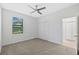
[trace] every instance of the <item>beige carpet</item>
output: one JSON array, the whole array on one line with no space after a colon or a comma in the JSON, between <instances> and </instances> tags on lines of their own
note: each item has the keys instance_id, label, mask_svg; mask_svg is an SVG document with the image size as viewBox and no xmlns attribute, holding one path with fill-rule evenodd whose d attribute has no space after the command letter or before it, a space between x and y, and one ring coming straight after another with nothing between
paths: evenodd
<instances>
[{"instance_id":1,"label":"beige carpet","mask_svg":"<svg viewBox=\"0 0 79 59\"><path fill-rule=\"evenodd\" d=\"M75 55L76 54L76 50L72 48L70 48L57 44L47 41L39 39L34 39L26 41L25 41L13 44L7 45L8 46L3 46L2 51L2 53L0 54L5 55Z\"/></svg>"}]
</instances>

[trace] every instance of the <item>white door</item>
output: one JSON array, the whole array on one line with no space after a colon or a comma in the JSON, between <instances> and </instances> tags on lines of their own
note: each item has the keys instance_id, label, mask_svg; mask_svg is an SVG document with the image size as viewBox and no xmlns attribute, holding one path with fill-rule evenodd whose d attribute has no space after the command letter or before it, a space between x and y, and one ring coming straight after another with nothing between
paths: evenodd
<instances>
[{"instance_id":1,"label":"white door","mask_svg":"<svg viewBox=\"0 0 79 59\"><path fill-rule=\"evenodd\" d=\"M69 18L63 19L63 39L64 45L72 48L77 48L77 17L71 17L73 18Z\"/></svg>"},{"instance_id":2,"label":"white door","mask_svg":"<svg viewBox=\"0 0 79 59\"><path fill-rule=\"evenodd\" d=\"M64 23L65 27L64 30L65 28L65 39L71 40L75 40L77 37L77 28L76 21L72 21L70 22L66 22Z\"/></svg>"},{"instance_id":3,"label":"white door","mask_svg":"<svg viewBox=\"0 0 79 59\"><path fill-rule=\"evenodd\" d=\"M76 21L72 23L73 27L72 26L73 32L73 37L72 35L73 39L73 40L77 39L76 40L78 39L78 35L77 30L78 32L77 28L78 30L77 25L77 21Z\"/></svg>"}]
</instances>

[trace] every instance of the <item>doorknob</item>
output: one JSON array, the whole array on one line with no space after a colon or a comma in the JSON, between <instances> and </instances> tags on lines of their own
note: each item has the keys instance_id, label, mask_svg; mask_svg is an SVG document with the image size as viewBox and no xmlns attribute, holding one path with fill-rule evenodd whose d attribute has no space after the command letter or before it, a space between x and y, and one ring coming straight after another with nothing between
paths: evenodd
<instances>
[{"instance_id":1,"label":"doorknob","mask_svg":"<svg viewBox=\"0 0 79 59\"><path fill-rule=\"evenodd\" d=\"M74 37L78 37L78 35L74 35Z\"/></svg>"}]
</instances>

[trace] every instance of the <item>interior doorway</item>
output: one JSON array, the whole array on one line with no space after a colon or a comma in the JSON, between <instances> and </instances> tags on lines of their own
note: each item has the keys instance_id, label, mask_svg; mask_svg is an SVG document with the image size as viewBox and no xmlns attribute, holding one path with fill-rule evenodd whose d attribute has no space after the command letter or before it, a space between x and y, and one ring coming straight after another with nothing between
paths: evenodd
<instances>
[{"instance_id":1,"label":"interior doorway","mask_svg":"<svg viewBox=\"0 0 79 59\"><path fill-rule=\"evenodd\" d=\"M71 48L77 49L77 35L78 37L77 32L77 17L72 17L70 18L66 18L62 20L63 24L63 45Z\"/></svg>"}]
</instances>

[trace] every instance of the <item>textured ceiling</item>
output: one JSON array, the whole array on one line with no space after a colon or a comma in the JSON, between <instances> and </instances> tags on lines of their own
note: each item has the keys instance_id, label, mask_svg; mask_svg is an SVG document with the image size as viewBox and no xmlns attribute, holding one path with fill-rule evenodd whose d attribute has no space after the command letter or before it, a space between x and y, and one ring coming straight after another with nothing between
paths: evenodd
<instances>
[{"instance_id":1,"label":"textured ceiling","mask_svg":"<svg viewBox=\"0 0 79 59\"><path fill-rule=\"evenodd\" d=\"M60 10L64 8L66 8L70 6L77 4L75 3L2 3L3 8L4 8L18 12L31 16L35 17L39 17L52 13ZM30 8L29 9L28 5L32 6L34 8L36 4L37 6L38 4L39 8L45 6L47 8L41 11L43 14L41 15L36 12L31 14L30 12L32 12L34 10Z\"/></svg>"}]
</instances>

